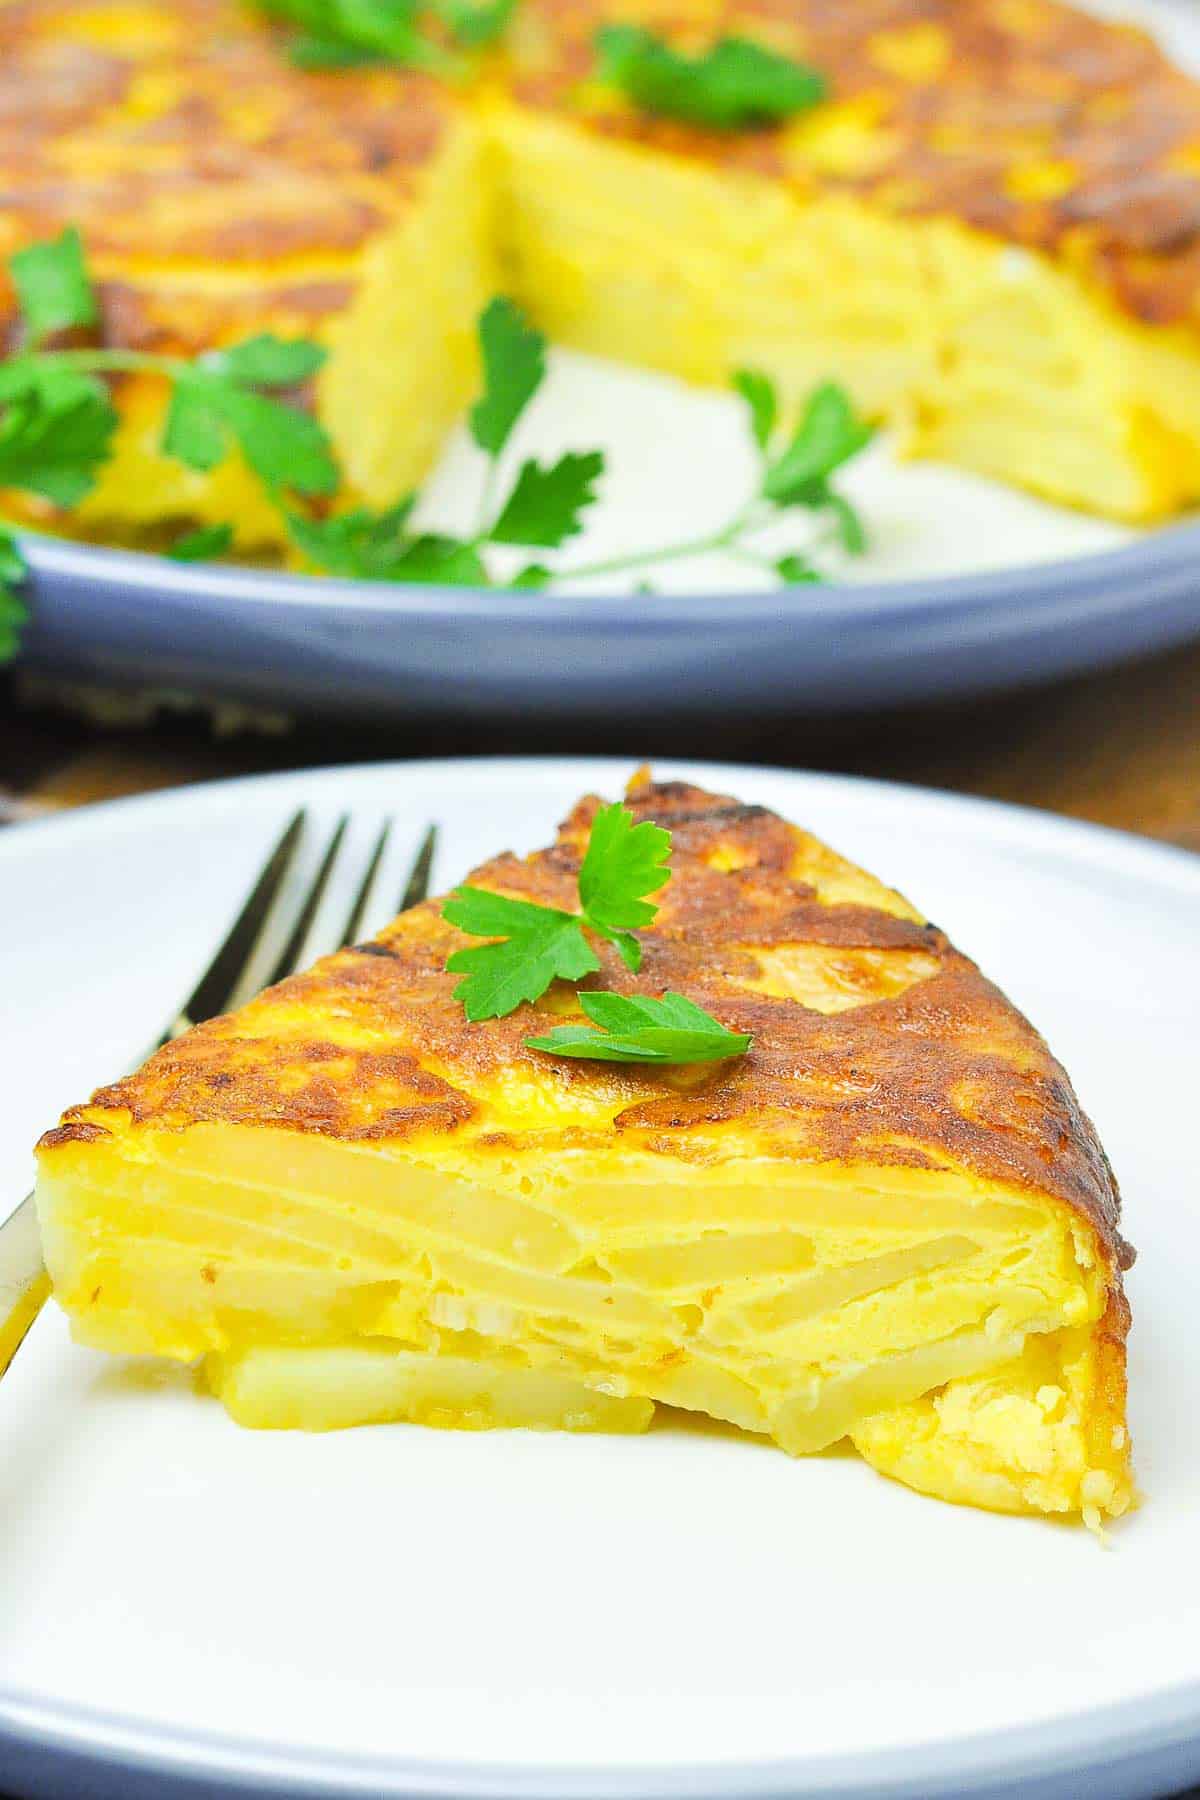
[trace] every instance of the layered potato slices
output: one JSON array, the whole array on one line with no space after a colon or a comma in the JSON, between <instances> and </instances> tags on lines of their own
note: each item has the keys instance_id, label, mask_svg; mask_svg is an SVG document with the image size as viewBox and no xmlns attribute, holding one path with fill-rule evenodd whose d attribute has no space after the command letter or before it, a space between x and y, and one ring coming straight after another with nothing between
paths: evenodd
<instances>
[{"instance_id":1,"label":"layered potato slices","mask_svg":"<svg viewBox=\"0 0 1200 1800\"><path fill-rule=\"evenodd\" d=\"M1124 1410L1126 1311L1117 1188L1092 1128L1042 1039L980 971L899 896L775 814L684 785L637 782L628 799L634 814L673 831L672 874L635 978L606 942L595 984L616 991L681 992L754 1041L749 1054L723 1063L664 1068L556 1059L526 1046L526 1037L579 1013L577 990L563 983L504 1019L469 1025L444 964L467 941L430 901L401 916L375 940L338 954L158 1052L139 1072L69 1111L39 1145L38 1211L54 1290L80 1341L103 1349L201 1361L211 1388L245 1425L322 1429L384 1420L640 1432L659 1406L699 1412L769 1438L797 1456L849 1439L875 1468L942 1498L1010 1511L1117 1516L1133 1499ZM597 800L583 799L546 852L496 858L470 877L477 887L569 909Z\"/></svg>"},{"instance_id":2,"label":"layered potato slices","mask_svg":"<svg viewBox=\"0 0 1200 1800\"><path fill-rule=\"evenodd\" d=\"M80 227L102 291L104 344L192 353L262 329L317 336L333 353L311 396L345 467L348 499L393 502L427 471L474 382L473 318L499 284L562 342L716 384L744 365L766 370L794 403L817 380L840 379L870 416L899 425L908 447L1032 489L1057 501L1132 521L1160 519L1200 498L1200 85L1175 69L1147 35L1047 0L521 0L505 47L454 90L402 69L304 72L288 64L282 39L236 0L0 0L0 256L71 223ZM613 19L643 24L686 51L741 34L816 66L828 82L828 99L776 129L716 132L644 115L596 76L595 31ZM124 429L106 478L82 510L85 529L129 538L184 521L231 520L244 547L277 547L281 528L240 464L201 477L161 458L162 385L143 377L120 384ZM11 296L0 291L0 342L11 319Z\"/></svg>"}]
</instances>

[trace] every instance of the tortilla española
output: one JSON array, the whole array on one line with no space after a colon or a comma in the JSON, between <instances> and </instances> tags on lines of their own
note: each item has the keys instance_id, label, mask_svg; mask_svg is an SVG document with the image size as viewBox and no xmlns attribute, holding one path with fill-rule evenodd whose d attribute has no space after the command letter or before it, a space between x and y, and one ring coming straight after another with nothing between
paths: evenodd
<instances>
[{"instance_id":1,"label":"tortilla espa\u00f1ola","mask_svg":"<svg viewBox=\"0 0 1200 1800\"><path fill-rule=\"evenodd\" d=\"M245 1425L321 1429L385 1420L642 1431L659 1405L706 1413L803 1455L848 1438L874 1467L934 1496L1000 1510L1081 1515L1094 1525L1132 1504L1125 1398L1126 1308L1117 1186L1092 1128L1043 1040L992 984L899 896L775 814L688 786L635 781L629 807L672 830L672 878L643 943L638 992L679 991L755 1041L748 1055L718 1064L663 1068L547 1058L524 1039L578 1010L575 988L562 984L503 1019L468 1024L445 961L465 940L431 901L401 916L375 940L338 954L160 1050L138 1073L69 1110L39 1144L38 1212L54 1290L79 1340L109 1351L202 1360L211 1389ZM551 848L523 860L505 854L475 872L474 886L569 908L597 800L577 805ZM631 992L635 980L607 942L593 985Z\"/></svg>"},{"instance_id":2,"label":"tortilla espa\u00f1ola","mask_svg":"<svg viewBox=\"0 0 1200 1800\"><path fill-rule=\"evenodd\" d=\"M1167 516L1200 497L1200 85L1175 69L1146 34L1045 0L522 0L505 50L465 92L392 68L309 73L290 66L273 31L232 0L0 0L0 256L74 222L100 281L103 344L195 352L262 329L318 337L332 352L311 396L345 468L350 497L385 505L411 488L435 457L475 382L474 321L487 295L503 284L553 337L583 348L720 384L739 366L762 367L793 402L818 380L837 378L871 416L898 424L908 447L1032 489L1062 503L1137 522ZM594 32L613 18L643 22L687 49L727 33L749 35L819 68L830 87L825 103L777 129L717 133L643 115L595 78ZM159 454L163 396L142 376L118 384L124 423L113 462L81 511L88 532L133 538L178 522L232 521L243 548L278 548L280 524L240 464L197 476ZM12 295L0 290L0 342L12 323Z\"/></svg>"}]
</instances>

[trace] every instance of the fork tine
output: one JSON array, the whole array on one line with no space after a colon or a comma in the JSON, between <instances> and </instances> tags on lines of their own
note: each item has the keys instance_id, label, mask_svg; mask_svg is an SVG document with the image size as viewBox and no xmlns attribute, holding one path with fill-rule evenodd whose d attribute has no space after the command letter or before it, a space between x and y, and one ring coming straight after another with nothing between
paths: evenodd
<instances>
[{"instance_id":1,"label":"fork tine","mask_svg":"<svg viewBox=\"0 0 1200 1800\"><path fill-rule=\"evenodd\" d=\"M363 920L392 831L393 821L389 818L384 823L377 838L341 935L338 948L343 948L357 941Z\"/></svg>"},{"instance_id":2,"label":"fork tine","mask_svg":"<svg viewBox=\"0 0 1200 1800\"><path fill-rule=\"evenodd\" d=\"M297 968L349 827L349 814L342 813L286 942L265 984L269 987L282 980Z\"/></svg>"},{"instance_id":3,"label":"fork tine","mask_svg":"<svg viewBox=\"0 0 1200 1800\"><path fill-rule=\"evenodd\" d=\"M304 830L306 815L303 807L295 813L271 853L234 923L177 1018L159 1041L165 1044L191 1025L202 1022L226 1010L241 975L256 948L280 888L292 864Z\"/></svg>"},{"instance_id":4,"label":"fork tine","mask_svg":"<svg viewBox=\"0 0 1200 1800\"><path fill-rule=\"evenodd\" d=\"M438 835L438 826L431 823L419 848L400 901L399 911L403 912L425 900L428 895Z\"/></svg>"}]
</instances>

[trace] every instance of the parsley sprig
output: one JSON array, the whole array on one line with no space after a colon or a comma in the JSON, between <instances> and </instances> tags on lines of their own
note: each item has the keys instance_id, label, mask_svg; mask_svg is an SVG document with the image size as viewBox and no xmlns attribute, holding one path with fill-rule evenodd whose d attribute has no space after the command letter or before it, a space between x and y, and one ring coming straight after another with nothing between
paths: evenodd
<instances>
[{"instance_id":1,"label":"parsley sprig","mask_svg":"<svg viewBox=\"0 0 1200 1800\"><path fill-rule=\"evenodd\" d=\"M129 373L161 379L169 394L161 449L190 469L206 473L237 451L257 476L303 563L315 571L364 580L536 588L723 551L791 584L821 579L812 555L822 537L785 556L764 552L758 534L798 508L824 524L826 538L858 553L867 541L862 522L835 485L835 476L872 436L843 390L832 383L816 389L792 434L780 433L780 400L767 376L747 370L734 380L747 405L760 460L755 489L728 521L694 538L555 569L533 560L504 582L492 567L494 549L559 550L579 533L606 469L601 450L569 450L549 461L527 456L512 475L506 452L547 377L547 342L509 298L493 298L478 322L483 387L467 423L485 463L474 531L459 536L416 524L420 495L411 493L388 507L331 512L323 503L343 486L341 475L323 427L295 401L295 392L319 372L326 354L319 344L262 334L192 359L61 341L92 329L100 314L77 231L19 252L9 261L24 324L24 347L0 367L0 487L23 491L67 510L87 497L112 453L118 418L108 381ZM224 555L235 546L233 526L217 521L186 532L167 552L184 563ZM6 641L12 637L15 577L5 576Z\"/></svg>"},{"instance_id":2,"label":"parsley sprig","mask_svg":"<svg viewBox=\"0 0 1200 1800\"><path fill-rule=\"evenodd\" d=\"M596 36L600 79L619 89L642 111L724 131L779 123L820 103L828 87L820 72L748 39L727 35L695 57L681 53L650 31L634 25L615 24L602 28Z\"/></svg>"},{"instance_id":3,"label":"parsley sprig","mask_svg":"<svg viewBox=\"0 0 1200 1800\"><path fill-rule=\"evenodd\" d=\"M472 1021L504 1016L521 1003L538 999L554 979L577 980L602 966L584 928L613 942L627 967L636 973L641 963L641 946L632 932L652 921L658 908L644 898L669 882L670 833L648 821L635 824L628 808L619 803L598 810L578 876L579 912L569 912L467 886L457 888L442 910L447 921L467 933L499 940L453 953L446 967L467 977L454 991Z\"/></svg>"},{"instance_id":4,"label":"parsley sprig","mask_svg":"<svg viewBox=\"0 0 1200 1800\"><path fill-rule=\"evenodd\" d=\"M618 803L597 810L578 877L579 911L569 912L467 885L457 888L443 906L443 917L459 930L494 941L454 952L447 960L446 970L465 975L454 991L472 1022L506 1016L523 1003L539 1000L555 980L577 982L602 967L588 932L613 942L627 967L637 973L643 956L635 931L653 922L659 906L646 898L669 883L670 832L646 820L636 824L628 807ZM660 998L583 991L578 996L582 1010L598 1029L569 1024L525 1041L528 1046L554 1055L631 1063L699 1063L744 1054L752 1042L750 1035L733 1033L685 996L668 992Z\"/></svg>"},{"instance_id":5,"label":"parsley sprig","mask_svg":"<svg viewBox=\"0 0 1200 1800\"><path fill-rule=\"evenodd\" d=\"M743 371L734 383L748 404L760 463L755 490L727 521L698 536L594 561L550 567L540 562L528 563L510 582L495 582L487 552L498 545L558 550L579 533L606 465L603 451L568 451L547 464L526 458L508 489L501 493L503 454L546 378L547 342L510 299L496 298L478 322L484 387L467 420L474 442L487 459L474 532L464 537L421 535L411 525L417 495L380 514L366 509L316 521L294 510L287 515L292 542L312 567L331 573L375 580L421 580L535 588L724 552L794 585L822 579L810 551L769 555L756 545L761 534L798 510L833 527L831 535L853 554L866 549L866 531L856 512L834 485L834 476L871 440L872 432L841 387L827 383L814 392L792 434L779 434L779 397L766 375Z\"/></svg>"},{"instance_id":6,"label":"parsley sprig","mask_svg":"<svg viewBox=\"0 0 1200 1800\"><path fill-rule=\"evenodd\" d=\"M312 378L326 358L320 345L263 334L192 360L135 350L92 347L44 348L46 337L95 323L99 309L82 260L78 234L72 230L17 254L10 263L25 326L26 349L0 366L0 485L31 493L64 508L76 505L92 489L109 454L119 418L107 388L107 377L132 374L159 377L168 385L169 399L162 448L195 472L209 472L236 448L271 492L328 495L338 486L339 472L323 428L301 407L276 398L274 391L293 388Z\"/></svg>"},{"instance_id":7,"label":"parsley sprig","mask_svg":"<svg viewBox=\"0 0 1200 1800\"><path fill-rule=\"evenodd\" d=\"M421 581L487 586L493 582L484 554L491 545L558 548L581 530L583 513L595 500L595 485L606 469L602 451L568 452L548 463L526 458L507 492L501 490L501 459L515 430L545 380L547 343L510 299L497 297L484 309L478 328L483 378L482 392L467 418L471 436L486 459L475 532L465 537L419 531L411 521L418 497L414 494L380 513L365 508L319 520L294 507L285 513L292 543L312 566L325 572L374 580ZM526 572L523 585L540 584L544 571Z\"/></svg>"}]
</instances>

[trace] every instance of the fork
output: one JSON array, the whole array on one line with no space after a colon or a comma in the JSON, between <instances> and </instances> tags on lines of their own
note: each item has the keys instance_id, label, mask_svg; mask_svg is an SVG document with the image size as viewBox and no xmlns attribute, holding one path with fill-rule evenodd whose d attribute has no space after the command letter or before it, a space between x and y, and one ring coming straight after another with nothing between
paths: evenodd
<instances>
[{"instance_id":1,"label":"fork","mask_svg":"<svg viewBox=\"0 0 1200 1800\"><path fill-rule=\"evenodd\" d=\"M352 904L340 929L321 918L322 902L336 869L351 866L346 844L350 816L343 814L334 827L313 878L299 897L288 895L287 879L309 825L303 808L295 814L274 846L233 924L185 1003L147 1052L159 1049L193 1026L243 1004L261 987L272 985L324 953L356 942L394 829L392 820L385 821L358 874ZM51 1291L44 1263L32 1191L0 1228L0 1378L6 1372ZM438 828L428 827L407 874L398 909L402 911L424 899L428 893ZM283 947L271 957L273 943L285 933ZM264 957L269 957L265 981L259 976Z\"/></svg>"}]
</instances>

